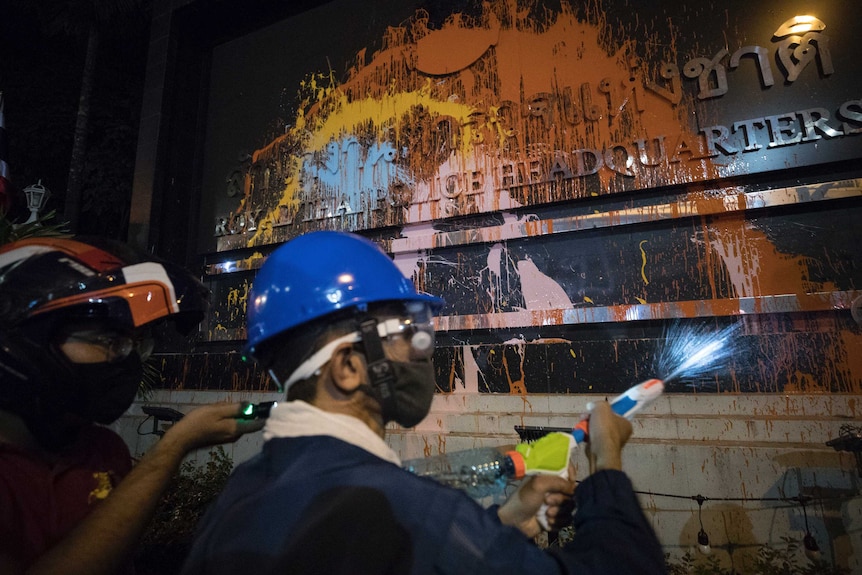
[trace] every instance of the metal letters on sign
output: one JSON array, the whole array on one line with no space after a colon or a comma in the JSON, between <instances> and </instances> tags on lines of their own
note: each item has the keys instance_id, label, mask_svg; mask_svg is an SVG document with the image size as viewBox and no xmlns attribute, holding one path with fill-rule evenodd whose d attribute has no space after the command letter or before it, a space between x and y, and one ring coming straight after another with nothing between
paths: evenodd
<instances>
[{"instance_id":1,"label":"metal letters on sign","mask_svg":"<svg viewBox=\"0 0 862 575\"><path fill-rule=\"evenodd\" d=\"M862 133L862 93L835 102L799 98L806 106L773 108L750 117L710 111L735 90L758 90L789 89L802 78L828 78L835 73L826 24L817 18L791 15L760 45L746 45L673 61L647 59L632 41L610 57L599 25L580 18L567 9L547 16L546 26L504 19L498 8L487 5L482 19L456 18L434 30L420 16L392 32L368 64L354 67L342 84L327 76L312 74L297 116L283 134L244 158L227 180L228 195L242 200L235 212L217 217L215 228L220 250L279 242L311 229L364 230L502 210L749 173L804 160L815 144L835 143ZM527 61L518 56L526 51L540 58ZM569 38L574 32L580 40L576 46Z\"/></svg>"}]
</instances>

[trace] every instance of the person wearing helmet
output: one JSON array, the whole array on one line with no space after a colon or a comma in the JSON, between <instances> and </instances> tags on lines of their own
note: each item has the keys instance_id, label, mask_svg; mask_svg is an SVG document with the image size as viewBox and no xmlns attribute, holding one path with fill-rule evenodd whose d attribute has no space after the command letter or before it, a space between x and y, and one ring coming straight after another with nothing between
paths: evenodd
<instances>
[{"instance_id":1,"label":"person wearing helmet","mask_svg":"<svg viewBox=\"0 0 862 575\"><path fill-rule=\"evenodd\" d=\"M118 435L102 425L117 420L133 402L143 375L143 363L154 349L155 330L168 323L186 333L202 319L208 304L208 290L183 268L138 252L121 243L95 238L45 238L30 238L0 246L0 573L113 574L131 569L130 555L163 493L186 454L197 448L231 441L262 426L261 422L238 420L241 404L206 405L190 412L166 432L159 442L132 468L129 450Z\"/></svg>"},{"instance_id":2,"label":"person wearing helmet","mask_svg":"<svg viewBox=\"0 0 862 575\"><path fill-rule=\"evenodd\" d=\"M383 440L388 422L413 427L428 414L435 388L433 314L442 307L442 300L419 292L375 244L352 233L321 231L302 235L275 249L260 269L249 294L247 351L286 393L286 400L273 408L265 425L263 452L236 468L223 492L202 520L183 570L184 575L243 573L412 574L591 573L664 573L664 561L660 546L640 509L628 479L620 472L620 450L631 433L630 422L613 414L606 402L596 407L591 419L591 460L598 472L579 488L582 508L577 547L552 554L537 548L529 538L541 532L537 512L547 504L547 517L556 529L571 521L572 482L557 476L532 476L501 506L484 509L463 492L401 469L399 457Z\"/></svg>"}]
</instances>

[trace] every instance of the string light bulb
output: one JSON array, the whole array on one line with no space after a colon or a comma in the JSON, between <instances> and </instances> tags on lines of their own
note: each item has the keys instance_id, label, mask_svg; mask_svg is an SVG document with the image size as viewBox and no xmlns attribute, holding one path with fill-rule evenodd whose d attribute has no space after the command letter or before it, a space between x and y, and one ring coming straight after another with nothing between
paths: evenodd
<instances>
[{"instance_id":1,"label":"string light bulb","mask_svg":"<svg viewBox=\"0 0 862 575\"><path fill-rule=\"evenodd\" d=\"M693 498L698 502L698 517L700 526L700 530L697 535L698 551L704 555L711 555L711 548L708 535L705 531L702 520L702 506L706 498L699 494Z\"/></svg>"},{"instance_id":2,"label":"string light bulb","mask_svg":"<svg viewBox=\"0 0 862 575\"><path fill-rule=\"evenodd\" d=\"M816 540L811 533L809 528L806 507L806 503L809 498L800 494L797 498L802 508L803 512L806 533L803 538L804 553L810 560L815 561L820 558L820 551Z\"/></svg>"},{"instance_id":3,"label":"string light bulb","mask_svg":"<svg viewBox=\"0 0 862 575\"><path fill-rule=\"evenodd\" d=\"M820 558L820 552L819 547L816 540L810 532L807 532L803 539L803 544L805 551L805 555L814 562Z\"/></svg>"}]
</instances>

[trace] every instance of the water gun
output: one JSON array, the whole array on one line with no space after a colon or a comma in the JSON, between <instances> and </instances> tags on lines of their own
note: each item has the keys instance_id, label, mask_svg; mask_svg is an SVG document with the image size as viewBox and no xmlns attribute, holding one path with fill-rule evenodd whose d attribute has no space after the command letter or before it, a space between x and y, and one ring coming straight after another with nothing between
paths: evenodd
<instances>
[{"instance_id":1,"label":"water gun","mask_svg":"<svg viewBox=\"0 0 862 575\"><path fill-rule=\"evenodd\" d=\"M585 417L568 433L554 431L534 441L517 444L514 450L506 453L512 460L516 470L515 478L538 474L556 474L566 477L569 459L577 445L589 439L589 418ZM634 386L610 401L611 411L630 420L664 392L664 381L657 379L650 379ZM587 405L588 412L592 410L592 404Z\"/></svg>"},{"instance_id":2,"label":"water gun","mask_svg":"<svg viewBox=\"0 0 862 575\"><path fill-rule=\"evenodd\" d=\"M613 412L625 418L630 420L664 392L664 382L659 379L648 379L632 387L612 400L610 404ZM577 443L581 443L588 439L589 431L588 418L583 418L574 428L571 433ZM593 403L587 405L587 410L591 411Z\"/></svg>"},{"instance_id":3,"label":"water gun","mask_svg":"<svg viewBox=\"0 0 862 575\"><path fill-rule=\"evenodd\" d=\"M521 443L515 446L515 450L508 453L521 477L528 475L551 474L568 477L569 460L578 444L588 440L589 434L589 418L585 417L569 433L559 432L552 432L533 442ZM657 379L649 379L634 386L610 401L612 411L618 415L630 419L640 412L664 392L664 381ZM550 530L546 512L548 506L544 503L537 513L537 519L544 530ZM592 403L587 406L588 411L592 410Z\"/></svg>"}]
</instances>

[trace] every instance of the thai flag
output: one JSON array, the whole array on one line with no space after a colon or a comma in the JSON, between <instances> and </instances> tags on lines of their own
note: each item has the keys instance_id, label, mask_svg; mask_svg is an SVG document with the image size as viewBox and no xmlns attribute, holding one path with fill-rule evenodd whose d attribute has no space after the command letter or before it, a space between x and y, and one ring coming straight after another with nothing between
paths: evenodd
<instances>
[{"instance_id":1,"label":"thai flag","mask_svg":"<svg viewBox=\"0 0 862 575\"><path fill-rule=\"evenodd\" d=\"M2 92L0 92L0 177L7 178L9 177L9 169L7 161L7 156L8 150L5 126L5 115L4 111L5 105L5 101Z\"/></svg>"}]
</instances>

